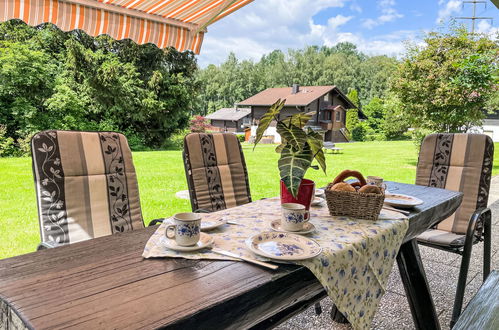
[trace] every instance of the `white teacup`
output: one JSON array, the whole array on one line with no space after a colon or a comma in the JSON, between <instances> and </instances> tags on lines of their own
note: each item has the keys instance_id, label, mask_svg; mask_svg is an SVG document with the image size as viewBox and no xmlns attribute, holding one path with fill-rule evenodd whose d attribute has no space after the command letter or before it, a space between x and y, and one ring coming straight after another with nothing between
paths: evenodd
<instances>
[{"instance_id":1,"label":"white teacup","mask_svg":"<svg viewBox=\"0 0 499 330\"><path fill-rule=\"evenodd\" d=\"M166 236L169 238L175 238L176 245L183 246L191 246L196 244L200 240L200 235L201 215L196 213L187 212L185 213L178 213L174 215L173 220L174 224L166 226Z\"/></svg>"},{"instance_id":2,"label":"white teacup","mask_svg":"<svg viewBox=\"0 0 499 330\"><path fill-rule=\"evenodd\" d=\"M367 176L366 180L368 185L373 185L382 188L383 186L383 178L378 176Z\"/></svg>"},{"instance_id":3,"label":"white teacup","mask_svg":"<svg viewBox=\"0 0 499 330\"><path fill-rule=\"evenodd\" d=\"M299 231L303 229L304 224L308 221L309 217L309 212L304 205L296 203L281 203L282 210L281 225L284 230L289 231Z\"/></svg>"}]
</instances>

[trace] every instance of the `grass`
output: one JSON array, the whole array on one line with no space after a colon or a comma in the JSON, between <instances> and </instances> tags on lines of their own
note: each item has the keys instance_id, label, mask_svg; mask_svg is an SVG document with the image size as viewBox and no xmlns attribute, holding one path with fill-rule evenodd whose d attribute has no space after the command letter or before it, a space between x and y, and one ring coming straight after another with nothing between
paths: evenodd
<instances>
[{"instance_id":1,"label":"grass","mask_svg":"<svg viewBox=\"0 0 499 330\"><path fill-rule=\"evenodd\" d=\"M0 259L27 253L34 251L40 240L35 195L30 158L0 158ZM339 145L344 149L342 154L326 154L328 168L326 177L322 172L310 169L307 173L306 177L315 181L318 186L326 186L342 169L353 169L361 171L365 175L378 175L388 180L410 183L414 182L417 159L416 149L411 141L389 141L387 142L369 142L345 144ZM133 153L138 178L143 216L146 222L152 219L168 216L176 212L190 211L190 201L175 198L175 192L187 189L181 151L155 151L153 152L137 152ZM244 145L243 148L246 159L253 199L279 195L277 162L278 156L273 150L275 146L269 145L258 145L254 152L251 145ZM494 168L493 174L499 173L499 163Z\"/></svg>"}]
</instances>

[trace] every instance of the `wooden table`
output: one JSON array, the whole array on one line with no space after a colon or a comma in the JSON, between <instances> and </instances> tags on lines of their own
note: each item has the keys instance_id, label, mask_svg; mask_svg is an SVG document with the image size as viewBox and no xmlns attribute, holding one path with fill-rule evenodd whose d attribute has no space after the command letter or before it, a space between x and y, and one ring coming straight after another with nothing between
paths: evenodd
<instances>
[{"instance_id":1,"label":"wooden table","mask_svg":"<svg viewBox=\"0 0 499 330\"><path fill-rule=\"evenodd\" d=\"M109 236L58 248L40 251L0 261L0 299L30 328L70 327L86 329L131 328L155 328L163 326L174 329L266 328L277 324L326 296L320 284L307 268L296 266L282 266L275 272L242 262L174 259L143 259L141 255L146 242L156 228L150 227L132 232ZM422 199L425 203L410 214L410 226L397 259L417 329L438 329L439 325L414 237L453 213L463 199L461 193L434 188L394 183L390 183L389 187L399 193L406 193Z\"/></svg>"}]
</instances>

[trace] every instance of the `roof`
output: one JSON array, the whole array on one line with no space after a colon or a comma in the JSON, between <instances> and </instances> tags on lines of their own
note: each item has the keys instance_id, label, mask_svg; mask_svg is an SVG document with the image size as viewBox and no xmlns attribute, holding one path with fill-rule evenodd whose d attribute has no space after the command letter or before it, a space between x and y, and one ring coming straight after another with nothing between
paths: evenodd
<instances>
[{"instance_id":1,"label":"roof","mask_svg":"<svg viewBox=\"0 0 499 330\"><path fill-rule=\"evenodd\" d=\"M276 102L279 99L286 99L285 106L306 106L327 93L333 90L346 102L346 109L355 108L351 101L335 86L331 85L332 86L300 86L298 93L292 95L292 87L273 88L269 88L237 104L239 105L252 106L269 106Z\"/></svg>"},{"instance_id":2,"label":"roof","mask_svg":"<svg viewBox=\"0 0 499 330\"><path fill-rule=\"evenodd\" d=\"M206 116L205 118L212 120L237 121L247 116L252 112L249 108L222 108L217 111Z\"/></svg>"}]
</instances>

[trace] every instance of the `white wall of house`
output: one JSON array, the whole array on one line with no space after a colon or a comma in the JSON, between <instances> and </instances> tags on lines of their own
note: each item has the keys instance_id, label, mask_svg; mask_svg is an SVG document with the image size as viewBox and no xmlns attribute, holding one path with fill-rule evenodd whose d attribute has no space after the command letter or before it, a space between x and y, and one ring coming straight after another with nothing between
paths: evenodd
<instances>
[{"instance_id":1,"label":"white wall of house","mask_svg":"<svg viewBox=\"0 0 499 330\"><path fill-rule=\"evenodd\" d=\"M484 125L480 128L481 133L488 135L492 138L493 142L499 142L499 125L497 124L490 124L484 123Z\"/></svg>"},{"instance_id":2,"label":"white wall of house","mask_svg":"<svg viewBox=\"0 0 499 330\"><path fill-rule=\"evenodd\" d=\"M281 138L279 134L277 133L276 128L277 127L270 127L264 132L263 136L273 136L274 138L274 143L281 143ZM256 137L256 134L257 126L251 126L251 136L252 138Z\"/></svg>"}]
</instances>

